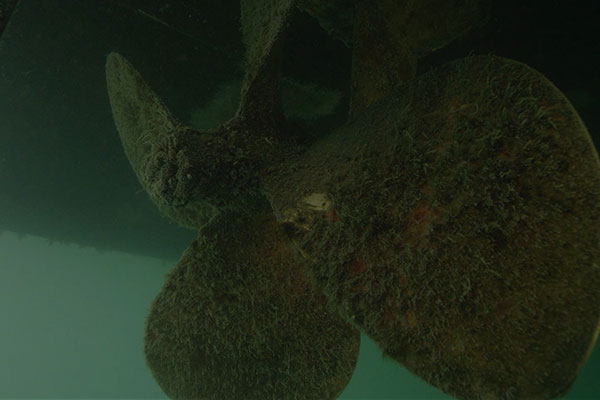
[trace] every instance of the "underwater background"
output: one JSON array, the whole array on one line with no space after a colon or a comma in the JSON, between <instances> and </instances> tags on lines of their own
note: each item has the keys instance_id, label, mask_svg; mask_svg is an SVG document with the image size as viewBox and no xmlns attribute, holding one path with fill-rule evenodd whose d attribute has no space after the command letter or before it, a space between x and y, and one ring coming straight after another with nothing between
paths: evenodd
<instances>
[{"instance_id":1,"label":"underwater background","mask_svg":"<svg viewBox=\"0 0 600 400\"><path fill-rule=\"evenodd\" d=\"M179 227L160 216L138 182L124 154L110 112L104 77L106 54L116 50L130 59L179 119L202 129L214 127L234 115L244 68L237 0L184 1L132 0L21 0L0 42L0 398L165 398L145 365L142 346L144 320L167 272L197 233ZM564 92L584 120L597 148L600 144L600 37L596 26L600 16L600 5L595 2L541 2L494 1L489 21L457 41L420 61L421 72L450 60L473 54L495 54L522 61L543 73ZM283 107L288 118L304 126L315 136L323 135L342 122L349 102L350 49L329 37L307 14L303 26L292 32L286 43L283 80ZM340 399L445 399L450 398L389 359L384 359L375 345L363 335L358 363L351 381ZM597 345L566 399L600 399L600 350Z\"/></svg>"}]
</instances>

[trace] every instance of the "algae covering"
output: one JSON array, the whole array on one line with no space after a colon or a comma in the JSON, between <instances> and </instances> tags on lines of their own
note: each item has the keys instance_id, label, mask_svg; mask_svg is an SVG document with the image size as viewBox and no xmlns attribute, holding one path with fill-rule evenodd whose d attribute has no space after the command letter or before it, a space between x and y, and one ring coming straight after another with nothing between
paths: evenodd
<instances>
[{"instance_id":1,"label":"algae covering","mask_svg":"<svg viewBox=\"0 0 600 400\"><path fill-rule=\"evenodd\" d=\"M425 43L424 52L446 43L471 25L484 2L468 2L454 14L467 16L464 23L439 25L441 31L410 33L411 42L386 24L382 30L375 26L384 17L411 13L384 0L357 2L356 43L366 44L368 38L413 49L381 63L382 51L354 51L353 65L365 70L351 79L366 88L373 81L381 87L381 96L362 90L354 91L349 121L322 139L298 145L297 134L282 117L279 95L279 63L284 33L294 19L296 1L242 1L242 29L248 62L240 106L235 117L216 130L200 131L180 125L125 58L113 52L107 60L107 81L114 117L127 155L138 177L161 211L179 223L200 229L200 235L175 266L153 305L147 326L145 351L149 367L166 394L176 398L333 398L339 394L352 375L358 344L357 328L372 338L387 355L442 391L463 399L543 399L561 396L568 390L589 355L598 333L600 286L600 164L586 128L563 94L542 74L519 62L493 56L466 57L418 76L385 74L420 56L415 43ZM413 12L427 17L424 3L408 3ZM347 3L332 1L324 14ZM376 3L380 7L373 13L360 6Z\"/></svg>"},{"instance_id":2,"label":"algae covering","mask_svg":"<svg viewBox=\"0 0 600 400\"><path fill-rule=\"evenodd\" d=\"M144 350L148 366L164 392L172 398L231 399L297 398L316 399L337 398L351 378L358 355L360 332L327 307L324 295L316 290L304 265L298 262L258 183L260 174L281 162L285 142L276 138L281 131L278 75L276 65L281 34L293 2L264 2L242 3L242 20L248 51L248 69L242 90L242 103L236 117L217 130L201 131L180 125L131 64L119 54L111 53L107 58L106 77L111 106L125 152L141 184L161 211L181 225L200 229L199 237L186 251L171 272L153 304L147 321ZM262 14L265 8L273 13ZM254 27L257 17L261 22Z\"/></svg>"},{"instance_id":3,"label":"algae covering","mask_svg":"<svg viewBox=\"0 0 600 400\"><path fill-rule=\"evenodd\" d=\"M201 230L198 239L191 244L167 278L151 309L145 336L145 351L149 368L165 393L172 398L229 399L262 399L273 398L332 399L338 396L351 378L358 355L360 336L357 330L326 309L323 294L316 291L304 267L297 262L278 225L267 207L260 207L252 217L235 215L219 218Z\"/></svg>"},{"instance_id":4,"label":"algae covering","mask_svg":"<svg viewBox=\"0 0 600 400\"><path fill-rule=\"evenodd\" d=\"M250 208L255 201L263 196L258 186L258 174L265 163L272 164L280 152L280 148L274 148L266 138L250 135L239 120L232 120L215 130L202 131L182 125L172 117L167 109L130 63L117 53L111 53L107 59L106 69L107 83L114 120L118 126L124 150L140 182L160 211L182 226L197 229L208 222L221 211L230 210L238 212Z\"/></svg>"},{"instance_id":5,"label":"algae covering","mask_svg":"<svg viewBox=\"0 0 600 400\"><path fill-rule=\"evenodd\" d=\"M147 323L145 338L145 353L148 366L164 392L172 398L241 399L285 398L291 393L306 399L336 398L351 378L358 355L360 336L358 331L331 310L327 310L324 295L316 290L304 265L296 260L281 226L276 222L264 195L259 190L257 177L271 153L255 143L262 138L248 134L248 127L235 118L217 130L199 131L179 124L128 61L113 52L107 59L107 81L114 118L120 133L124 149L139 180L160 210L179 224L200 229L199 237L185 252L167 278L163 288L154 301Z\"/></svg>"},{"instance_id":6,"label":"algae covering","mask_svg":"<svg viewBox=\"0 0 600 400\"><path fill-rule=\"evenodd\" d=\"M317 144L298 162L304 165L303 173L283 175L268 184L274 188L270 198L303 255L307 258L319 286L343 316L377 342L383 351L433 385L459 398L552 398L565 393L581 368L594 341L599 319L600 259L600 184L598 158L583 124L564 96L541 74L522 64L497 57L483 56L458 60L400 87L334 135ZM331 173L323 174L326 165Z\"/></svg>"}]
</instances>

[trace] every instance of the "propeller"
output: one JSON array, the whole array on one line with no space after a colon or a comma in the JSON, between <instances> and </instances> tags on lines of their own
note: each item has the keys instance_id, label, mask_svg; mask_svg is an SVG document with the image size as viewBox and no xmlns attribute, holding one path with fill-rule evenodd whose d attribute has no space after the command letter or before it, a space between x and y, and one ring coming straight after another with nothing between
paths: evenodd
<instances>
[{"instance_id":1,"label":"propeller","mask_svg":"<svg viewBox=\"0 0 600 400\"><path fill-rule=\"evenodd\" d=\"M444 13L435 14L430 7L441 0L405 4L412 10L381 0L356 1L351 117L347 123L305 148L297 145L281 113L279 98L279 64L283 35L294 16L295 1L241 1L243 33L248 66L237 116L213 131L200 131L178 124L129 62L113 52L107 59L107 84L115 121L126 153L140 181L161 211L182 225L200 229L199 237L182 256L156 299L147 324L145 347L149 366L164 391L171 397L246 398L284 397L290 393L301 393L308 398L335 398L351 377L358 344L357 328L373 339L387 356L399 362L426 381L451 395L465 399L545 399L564 395L588 358L598 334L600 315L600 164L586 127L563 94L540 73L519 62L495 56L472 56L455 61L414 77L417 57L450 41L476 22L482 2L470 1L444 9L460 19L443 25ZM416 28L407 34L393 24L396 17ZM389 58L384 51L389 48L399 49Z\"/></svg>"}]
</instances>

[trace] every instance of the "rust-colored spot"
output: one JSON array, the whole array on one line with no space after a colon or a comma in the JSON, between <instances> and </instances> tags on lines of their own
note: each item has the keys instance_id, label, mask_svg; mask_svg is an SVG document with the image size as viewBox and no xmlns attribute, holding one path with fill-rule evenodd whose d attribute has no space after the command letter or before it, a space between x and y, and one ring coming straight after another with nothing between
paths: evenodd
<instances>
[{"instance_id":1,"label":"rust-colored spot","mask_svg":"<svg viewBox=\"0 0 600 400\"><path fill-rule=\"evenodd\" d=\"M406 287L408 284L408 279L407 277L403 275L399 275L398 278L398 282L399 286L404 287Z\"/></svg>"},{"instance_id":2,"label":"rust-colored spot","mask_svg":"<svg viewBox=\"0 0 600 400\"><path fill-rule=\"evenodd\" d=\"M498 154L497 158L502 161L506 161L513 160L513 155L509 147L508 146L504 146L504 147L500 153Z\"/></svg>"},{"instance_id":3,"label":"rust-colored spot","mask_svg":"<svg viewBox=\"0 0 600 400\"><path fill-rule=\"evenodd\" d=\"M347 267L348 275L349 277L353 277L361 275L366 271L367 267L366 263L356 258L353 258L348 264L348 269Z\"/></svg>"},{"instance_id":4,"label":"rust-colored spot","mask_svg":"<svg viewBox=\"0 0 600 400\"><path fill-rule=\"evenodd\" d=\"M339 220L336 214L334 209L333 208L326 211L323 216L323 219L326 220L333 222L337 222Z\"/></svg>"},{"instance_id":5,"label":"rust-colored spot","mask_svg":"<svg viewBox=\"0 0 600 400\"><path fill-rule=\"evenodd\" d=\"M417 204L413 210L413 214L412 218L415 222L420 223L424 223L424 224L428 223L433 219L439 216L439 212L430 208L423 201Z\"/></svg>"},{"instance_id":6,"label":"rust-colored spot","mask_svg":"<svg viewBox=\"0 0 600 400\"><path fill-rule=\"evenodd\" d=\"M442 155L446 154L449 148L449 144L450 146L452 143L452 141L449 140L442 142L435 146L434 149L437 155Z\"/></svg>"},{"instance_id":7,"label":"rust-colored spot","mask_svg":"<svg viewBox=\"0 0 600 400\"><path fill-rule=\"evenodd\" d=\"M409 243L413 244L419 242L427 231L430 224L440 216L440 211L431 208L423 201L422 201L416 205L408 215L409 225Z\"/></svg>"},{"instance_id":8,"label":"rust-colored spot","mask_svg":"<svg viewBox=\"0 0 600 400\"><path fill-rule=\"evenodd\" d=\"M433 194L433 190L430 184L426 184L422 189L422 191L425 195L430 196Z\"/></svg>"},{"instance_id":9,"label":"rust-colored spot","mask_svg":"<svg viewBox=\"0 0 600 400\"><path fill-rule=\"evenodd\" d=\"M502 319L513 314L517 311L517 305L514 301L510 299L507 299L497 304L495 311L495 315L498 319Z\"/></svg>"},{"instance_id":10,"label":"rust-colored spot","mask_svg":"<svg viewBox=\"0 0 600 400\"><path fill-rule=\"evenodd\" d=\"M413 217L412 219L417 222L419 222L424 219L427 215L429 211L425 204L422 203L424 202L420 202L413 210Z\"/></svg>"}]
</instances>

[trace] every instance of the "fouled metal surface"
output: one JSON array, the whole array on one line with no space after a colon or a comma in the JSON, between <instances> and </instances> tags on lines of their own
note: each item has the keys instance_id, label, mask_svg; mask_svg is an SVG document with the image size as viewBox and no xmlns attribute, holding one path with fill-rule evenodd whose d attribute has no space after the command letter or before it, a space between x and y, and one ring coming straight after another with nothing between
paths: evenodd
<instances>
[{"instance_id":1,"label":"fouled metal surface","mask_svg":"<svg viewBox=\"0 0 600 400\"><path fill-rule=\"evenodd\" d=\"M394 75L417 57L449 42L479 21L479 2L461 2L444 14L429 15L424 3L357 2L353 44L408 49L399 57L381 58L383 51L354 51L352 83L379 82L380 94L354 90L348 121L323 137L307 141L281 112L279 79L283 37L298 19L294 1L241 1L242 19L247 64L239 108L233 118L215 129L201 131L179 124L123 55L109 54L106 69L109 95L115 122L127 155L141 183L160 210L181 225L199 228L199 239L185 252L158 296L147 327L146 356L159 384L172 397L281 397L295 386L307 398L335 398L352 373L355 347L344 321L373 339L385 354L444 392L462 399L543 399L560 397L569 390L594 346L600 320L600 224L600 162L588 131L568 99L542 73L517 61L490 55L461 57L417 76L415 71ZM206 322L171 314L166 305L191 304L199 300L177 276L189 279L216 255L217 271L238 271L233 276L217 274L196 279L197 286L218 286L253 273L261 273L244 295L235 295L231 309L247 307L254 291L271 293L276 303L295 301L297 289L278 292L270 282L275 282L271 248L297 252L296 258L286 253L283 270L301 271L311 277L309 287L324 296L302 313L309 319L315 306L334 311L327 318L340 326L337 362L326 358L312 364L297 353L295 374L271 378L269 389L254 390L252 370L240 369L224 387L214 388L200 359L213 363L218 373L226 373L221 353L245 365L247 338L232 336L235 331L212 329ZM285 309L271 314L249 313L247 318L269 331L275 344L282 336L295 345L314 335L315 343L326 346L317 320L289 332L272 324L287 313ZM422 15L429 30L417 27L411 34L395 28L406 15ZM225 326L241 319L209 304L204 310ZM165 321L174 324L178 339L157 335ZM328 371L317 385L308 372L318 368ZM457 15L467 16L463 22L440 23ZM199 353L189 360L178 355Z\"/></svg>"}]
</instances>

